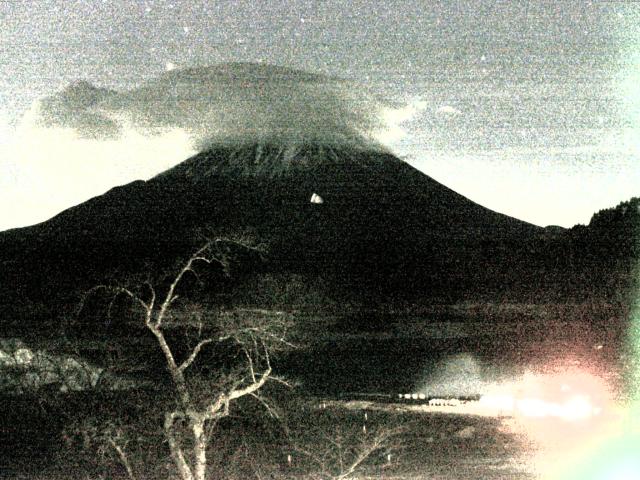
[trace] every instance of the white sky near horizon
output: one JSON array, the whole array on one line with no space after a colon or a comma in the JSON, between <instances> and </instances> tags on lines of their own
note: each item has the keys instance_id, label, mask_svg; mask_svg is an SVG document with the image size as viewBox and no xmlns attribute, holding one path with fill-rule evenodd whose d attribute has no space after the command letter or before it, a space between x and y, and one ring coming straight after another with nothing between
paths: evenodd
<instances>
[{"instance_id":1,"label":"white sky near horizon","mask_svg":"<svg viewBox=\"0 0 640 480\"><path fill-rule=\"evenodd\" d=\"M168 70L233 61L265 62L343 77L364 83L403 107L388 113L389 127L383 136L390 148L425 173L484 206L539 225L587 223L594 212L640 194L640 4L625 2L517 2L496 1L421 2L325 1L220 2L190 1L15 1L0 1L0 68L7 73L0 78L0 230L44 221L60 211L125 182L152 176L194 152L187 132L171 127L162 135L148 136L131 128L119 139L98 140L80 139L71 131L57 128L37 128L21 119L37 99L54 93L78 78L121 91L134 88Z\"/></svg>"}]
</instances>

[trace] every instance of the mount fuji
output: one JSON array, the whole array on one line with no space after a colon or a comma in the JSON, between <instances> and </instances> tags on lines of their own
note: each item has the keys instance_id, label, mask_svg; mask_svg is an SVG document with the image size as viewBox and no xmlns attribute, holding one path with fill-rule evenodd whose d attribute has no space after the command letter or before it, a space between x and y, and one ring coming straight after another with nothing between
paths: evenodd
<instances>
[{"instance_id":1,"label":"mount fuji","mask_svg":"<svg viewBox=\"0 0 640 480\"><path fill-rule=\"evenodd\" d=\"M374 307L461 300L479 295L495 299L522 290L534 295L547 289L543 284L565 273L573 239L561 228L541 228L482 207L417 170L360 132L374 121L362 121L363 114L343 115L348 106L338 81L282 69L241 64L172 74L136 91L75 103L113 119L114 105L128 105L129 113L169 108L196 82L199 106L204 109L202 98L211 100L209 120L220 120L214 133L196 138L201 152L146 181L134 181L68 209L42 224L0 233L1 290L0 319L4 325L22 323L22 319L49 322L76 302L83 291L107 279L119 279L165 271L194 250L205 234L234 239L248 236L266 247L267 256L259 262L244 258L238 287L245 302L255 304L261 293L250 278L275 277L284 289L293 276L317 290L321 310L325 299ZM234 102L243 95L242 114ZM321 113L307 122L316 105ZM231 100L222 105L225 91ZM247 118L244 128L237 122Z\"/></svg>"}]
</instances>

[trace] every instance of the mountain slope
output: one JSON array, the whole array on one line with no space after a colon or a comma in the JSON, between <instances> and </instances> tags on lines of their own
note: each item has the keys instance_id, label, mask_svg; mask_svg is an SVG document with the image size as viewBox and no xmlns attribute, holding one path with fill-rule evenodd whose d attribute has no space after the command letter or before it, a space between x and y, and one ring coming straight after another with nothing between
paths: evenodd
<instances>
[{"instance_id":1,"label":"mountain slope","mask_svg":"<svg viewBox=\"0 0 640 480\"><path fill-rule=\"evenodd\" d=\"M331 145L262 143L237 145L219 145L193 157L146 182L138 181L112 190L64 212L40 225L0 233L1 258L3 263L3 287L8 307L21 297L48 302L99 281L114 271L135 272L161 262L165 267L196 244L198 230L231 237L247 233L269 246L270 269L326 277L335 287L354 290L374 288L380 298L392 293L407 292L422 296L431 287L443 287L484 269L489 258L494 267L512 256L514 246L543 230L484 208L445 187L387 152ZM314 194L324 202L311 203Z\"/></svg>"}]
</instances>

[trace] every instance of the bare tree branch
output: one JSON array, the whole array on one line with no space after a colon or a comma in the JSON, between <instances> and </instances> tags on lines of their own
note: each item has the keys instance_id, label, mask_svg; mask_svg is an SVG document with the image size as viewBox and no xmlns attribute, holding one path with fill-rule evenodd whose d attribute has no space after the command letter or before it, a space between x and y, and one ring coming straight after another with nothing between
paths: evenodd
<instances>
[{"instance_id":1,"label":"bare tree branch","mask_svg":"<svg viewBox=\"0 0 640 480\"><path fill-rule=\"evenodd\" d=\"M264 400L261 396L254 392L255 393L250 393L249 395L257 400L267 411L271 417L278 419L280 419L279 415L271 405Z\"/></svg>"},{"instance_id":2,"label":"bare tree branch","mask_svg":"<svg viewBox=\"0 0 640 480\"><path fill-rule=\"evenodd\" d=\"M348 435L344 438L340 435L324 435L324 447L314 444L313 449L294 444L293 449L311 460L319 470L315 472L317 476L331 480L344 480L352 477L362 468L364 463L376 452L394 446L389 444L392 438L397 437L403 430L386 428L369 437L357 438L353 435Z\"/></svg>"},{"instance_id":3,"label":"bare tree branch","mask_svg":"<svg viewBox=\"0 0 640 480\"><path fill-rule=\"evenodd\" d=\"M201 350L204 346L213 342L214 339L208 338L203 340L202 340L196 345L187 359L181 363L178 369L180 372L184 372L196 359Z\"/></svg>"},{"instance_id":4,"label":"bare tree branch","mask_svg":"<svg viewBox=\"0 0 640 480\"><path fill-rule=\"evenodd\" d=\"M184 376L183 371L179 369L172 351L166 340L164 335L161 329L157 328L155 324L150 324L147 326L156 338L159 346L166 359L168 369L180 398L181 402L185 408L190 404L190 396Z\"/></svg>"},{"instance_id":5,"label":"bare tree branch","mask_svg":"<svg viewBox=\"0 0 640 480\"><path fill-rule=\"evenodd\" d=\"M192 270L193 263L197 260L202 260L207 262L205 263L210 263L212 261L201 255L210 247L211 243L206 243L205 245L195 252L176 276L171 284L158 313L155 324L156 328L160 328L165 315L169 307L174 300L176 288L186 273Z\"/></svg>"},{"instance_id":6,"label":"bare tree branch","mask_svg":"<svg viewBox=\"0 0 640 480\"><path fill-rule=\"evenodd\" d=\"M108 440L109 443L115 451L120 461L125 468L128 476L131 480L135 480L135 476L127 455L124 450L122 446L117 443L111 436Z\"/></svg>"},{"instance_id":7,"label":"bare tree branch","mask_svg":"<svg viewBox=\"0 0 640 480\"><path fill-rule=\"evenodd\" d=\"M334 477L334 480L342 480L351 476L370 455L381 448L387 437L384 433L376 436L369 442L366 443L358 452L355 457L345 469L345 465L341 465L342 472L338 475Z\"/></svg>"},{"instance_id":8,"label":"bare tree branch","mask_svg":"<svg viewBox=\"0 0 640 480\"><path fill-rule=\"evenodd\" d=\"M253 361L250 354L249 354L247 350L243 347L242 349L245 356L246 356L251 377L253 382L255 383L256 381L256 377L255 372L253 366Z\"/></svg>"},{"instance_id":9,"label":"bare tree branch","mask_svg":"<svg viewBox=\"0 0 640 480\"><path fill-rule=\"evenodd\" d=\"M232 390L228 395L229 400L233 400L255 392L264 386L264 385L271 374L272 370L270 365L260 376L257 381L252 383L244 388L236 389Z\"/></svg>"},{"instance_id":10,"label":"bare tree branch","mask_svg":"<svg viewBox=\"0 0 640 480\"><path fill-rule=\"evenodd\" d=\"M120 294L124 294L131 298L134 302L139 304L143 308L145 312L149 311L152 308L146 303L137 295L130 290L124 287L120 286L101 285L97 285L88 290L82 298L76 312L78 316L81 312L84 307L86 300L91 294L100 290L105 290L112 293L116 296ZM115 301L115 296L111 301L111 302Z\"/></svg>"},{"instance_id":11,"label":"bare tree branch","mask_svg":"<svg viewBox=\"0 0 640 480\"><path fill-rule=\"evenodd\" d=\"M286 380L285 378L274 375L271 375L269 378L270 381L276 382L280 384L289 388L293 388L294 384L291 382Z\"/></svg>"}]
</instances>

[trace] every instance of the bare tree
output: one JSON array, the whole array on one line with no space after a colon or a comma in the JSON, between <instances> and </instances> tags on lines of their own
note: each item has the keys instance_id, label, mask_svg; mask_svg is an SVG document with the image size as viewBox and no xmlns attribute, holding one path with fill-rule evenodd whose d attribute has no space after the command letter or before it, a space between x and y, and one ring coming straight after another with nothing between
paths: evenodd
<instances>
[{"instance_id":1,"label":"bare tree","mask_svg":"<svg viewBox=\"0 0 640 480\"><path fill-rule=\"evenodd\" d=\"M105 289L111 296L109 311L118 297L125 296L139 309L142 321L155 340L164 357L166 367L171 379L175 395L175 406L164 413L163 433L169 447L172 459L182 480L204 480L207 476L207 452L211 437L209 428L228 415L233 402L244 397L254 397L272 412L269 405L260 395L260 391L268 381L285 382L273 375L271 356L275 350L292 346L286 340L291 321L286 313L263 310L241 310L212 314L201 308L186 308L187 303L177 294L178 288L188 275L198 276L198 269L206 265L218 264L225 271L229 269L228 243L250 249L248 245L223 239L209 240L185 262L161 293L148 281L134 289L121 286L101 285L94 287L87 294ZM232 347L242 361L238 362L213 385L209 384L205 388L197 375L189 375L205 350ZM168 339L168 332L197 336L187 352L178 353ZM120 443L114 446L119 457L127 459ZM134 476L129 462L125 466L129 475Z\"/></svg>"},{"instance_id":2,"label":"bare tree","mask_svg":"<svg viewBox=\"0 0 640 480\"><path fill-rule=\"evenodd\" d=\"M388 455L387 461L390 461L392 452L398 449L400 444L398 439L403 430L399 428L383 428L374 433L367 434L358 430L351 431L344 429L330 435L318 435L310 446L294 445L294 451L306 458L311 465L311 472L303 476L312 480L345 480L351 478L363 469L372 456L383 452Z\"/></svg>"}]
</instances>

